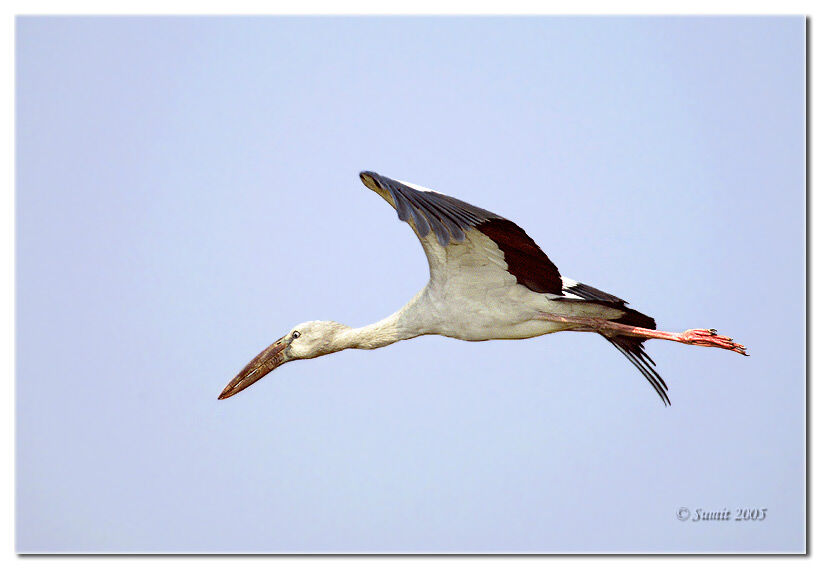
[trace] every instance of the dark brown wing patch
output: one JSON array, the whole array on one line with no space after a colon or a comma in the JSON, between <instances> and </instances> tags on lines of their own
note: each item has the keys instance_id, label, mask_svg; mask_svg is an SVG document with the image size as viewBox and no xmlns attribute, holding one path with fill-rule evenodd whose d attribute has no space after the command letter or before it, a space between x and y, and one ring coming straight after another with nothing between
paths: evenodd
<instances>
[{"instance_id":1,"label":"dark brown wing patch","mask_svg":"<svg viewBox=\"0 0 821 569\"><path fill-rule=\"evenodd\" d=\"M518 283L535 292L562 295L562 283L560 274L557 268L533 240L517 224L505 219L492 219L475 226L478 230L494 241L503 253L510 273L516 277Z\"/></svg>"}]
</instances>

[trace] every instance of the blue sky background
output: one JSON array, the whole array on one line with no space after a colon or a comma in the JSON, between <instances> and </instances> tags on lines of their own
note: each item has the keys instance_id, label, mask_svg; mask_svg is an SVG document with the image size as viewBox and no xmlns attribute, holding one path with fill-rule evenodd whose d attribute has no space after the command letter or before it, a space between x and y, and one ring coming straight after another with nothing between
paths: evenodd
<instances>
[{"instance_id":1,"label":"blue sky background","mask_svg":"<svg viewBox=\"0 0 821 569\"><path fill-rule=\"evenodd\" d=\"M17 472L17 551L802 551L804 544L804 289L804 40L804 18L20 18L17 22ZM668 330L715 326L748 346L752 357L661 342L648 346L669 386L673 406L666 409L641 375L608 344L592 334L559 334L530 340L472 343L428 336L372 352L351 351L286 365L235 398L218 402L219 391L251 357L299 321L330 318L358 327L400 308L427 280L427 263L413 234L356 176L364 168L425 185L509 217L526 229L564 274L627 299ZM680 522L677 509L768 508L762 522Z\"/></svg>"}]
</instances>

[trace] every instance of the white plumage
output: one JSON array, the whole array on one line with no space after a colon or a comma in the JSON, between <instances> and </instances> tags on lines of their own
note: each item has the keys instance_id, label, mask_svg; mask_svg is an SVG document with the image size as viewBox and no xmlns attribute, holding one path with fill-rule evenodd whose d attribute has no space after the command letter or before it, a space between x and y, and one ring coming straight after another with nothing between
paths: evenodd
<instances>
[{"instance_id":1,"label":"white plumage","mask_svg":"<svg viewBox=\"0 0 821 569\"><path fill-rule=\"evenodd\" d=\"M350 348L373 349L425 334L436 334L469 341L528 338L565 330L599 333L627 357L649 381L665 404L669 404L666 385L644 350L643 341L654 338L731 350L746 355L745 347L711 330L697 329L679 333L657 331L652 318L630 308L619 298L560 275L556 267L521 228L501 216L431 190L368 172L359 174L365 185L385 199L410 226L419 239L429 263L430 279L427 285L399 311L376 323L355 329L333 321L313 321L300 324L253 359L222 391L220 399L229 397L246 388L283 363L297 359L308 359Z\"/></svg>"}]
</instances>

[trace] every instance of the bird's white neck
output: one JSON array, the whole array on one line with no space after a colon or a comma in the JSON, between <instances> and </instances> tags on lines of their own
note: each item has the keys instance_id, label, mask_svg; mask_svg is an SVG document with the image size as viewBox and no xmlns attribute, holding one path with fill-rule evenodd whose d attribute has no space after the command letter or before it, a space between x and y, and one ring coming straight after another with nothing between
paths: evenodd
<instances>
[{"instance_id":1,"label":"bird's white neck","mask_svg":"<svg viewBox=\"0 0 821 569\"><path fill-rule=\"evenodd\" d=\"M401 325L402 310L372 324L357 328L348 328L339 333L336 341L338 349L354 348L359 349L374 349L386 346L401 340L417 337L419 333L410 331Z\"/></svg>"}]
</instances>

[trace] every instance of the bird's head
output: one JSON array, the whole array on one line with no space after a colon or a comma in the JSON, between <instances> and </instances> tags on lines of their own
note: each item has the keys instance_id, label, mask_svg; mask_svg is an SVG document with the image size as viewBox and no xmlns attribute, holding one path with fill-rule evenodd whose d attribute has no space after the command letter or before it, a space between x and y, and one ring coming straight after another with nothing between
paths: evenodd
<instances>
[{"instance_id":1,"label":"bird's head","mask_svg":"<svg viewBox=\"0 0 821 569\"><path fill-rule=\"evenodd\" d=\"M248 387L284 363L295 360L314 358L341 350L346 347L342 341L342 334L348 327L333 321L310 321L298 325L291 329L288 333L261 352L252 360L232 379L221 393L218 399L226 399Z\"/></svg>"}]
</instances>

